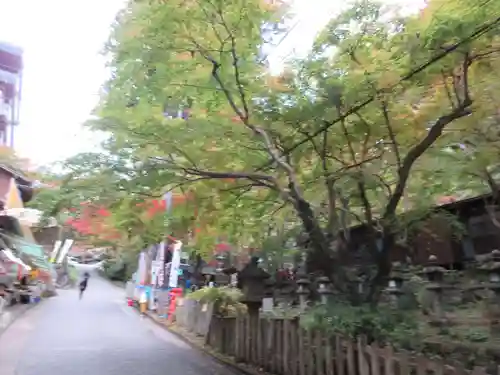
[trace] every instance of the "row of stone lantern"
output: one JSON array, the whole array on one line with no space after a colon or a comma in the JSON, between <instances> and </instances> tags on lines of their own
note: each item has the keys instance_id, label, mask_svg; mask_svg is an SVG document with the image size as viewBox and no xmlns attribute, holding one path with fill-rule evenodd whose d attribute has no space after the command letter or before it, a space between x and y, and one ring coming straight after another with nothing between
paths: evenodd
<instances>
[{"instance_id":1,"label":"row of stone lantern","mask_svg":"<svg viewBox=\"0 0 500 375\"><path fill-rule=\"evenodd\" d=\"M241 288L244 296L243 302L247 304L250 310L258 310L262 303L262 299L275 296L275 286L271 279L269 274L259 267L258 258L254 256L243 269L237 273L239 287ZM443 293L446 289L453 288L444 283L444 276L447 270L438 265L438 258L434 255L430 255L427 266L422 270L428 282L427 289L432 296L432 309L434 314L438 319L443 317L442 301ZM491 261L481 268L489 273L489 284L482 286L494 292L496 302L500 304L500 250L494 250L491 255ZM395 262L390 276L386 290L394 306L398 308L400 297L404 294L403 289L405 277L401 264ZM311 292L311 281L304 271L298 271L297 276L295 293L298 297L300 307L303 309L307 307ZM323 277L316 278L317 290L321 303L326 304L332 294L331 282L328 277ZM236 272L233 268L230 273Z\"/></svg>"},{"instance_id":2,"label":"row of stone lantern","mask_svg":"<svg viewBox=\"0 0 500 375\"><path fill-rule=\"evenodd\" d=\"M488 273L488 279L489 283L485 287L492 292L493 298L492 303L488 306L490 317L490 328L492 333L496 335L500 334L500 250L493 250L491 254L490 261L483 265L481 268Z\"/></svg>"},{"instance_id":3,"label":"row of stone lantern","mask_svg":"<svg viewBox=\"0 0 500 375\"><path fill-rule=\"evenodd\" d=\"M251 315L257 313L262 305L264 299L273 299L273 303L276 296L276 286L270 275L259 266L258 257L252 257L250 261L242 270L238 271L234 268L228 268L222 271L227 274L237 274L238 286L242 291L243 295L242 302L247 305L248 310ZM297 280L290 285L286 285L286 291L289 296L297 295L300 308L305 309L308 305L311 293L311 282L307 275L303 271L299 271L297 275ZM326 277L319 277L316 281L318 288L317 293L319 294L321 303L327 304L329 297L332 293L330 280Z\"/></svg>"},{"instance_id":4,"label":"row of stone lantern","mask_svg":"<svg viewBox=\"0 0 500 375\"><path fill-rule=\"evenodd\" d=\"M436 318L442 318L443 313L442 306L442 298L444 290L450 288L450 286L444 284L444 276L446 272L446 268L440 267L436 255L431 255L426 266L422 272L428 283L426 287L427 291L431 294L432 306L433 313ZM391 274L388 281L388 285L385 291L389 295L392 307L400 308L400 297L405 294L403 290L405 279L404 272L401 263L393 263Z\"/></svg>"},{"instance_id":5,"label":"row of stone lantern","mask_svg":"<svg viewBox=\"0 0 500 375\"><path fill-rule=\"evenodd\" d=\"M431 307L434 321L442 323L446 320L443 307L443 298L446 290L452 289L456 287L445 283L445 275L447 270L439 265L436 255L431 255L427 264L422 273L425 277L428 283L426 288L431 297ZM478 269L488 274L488 279L487 283L477 285L471 288L491 291L493 296L493 306L500 306L500 250L493 250L488 261ZM394 264L392 272L388 282L388 286L386 290L394 307L399 307L400 297L404 294L403 289L403 285L405 279L401 264ZM500 324L500 311L498 311L498 320Z\"/></svg>"},{"instance_id":6,"label":"row of stone lantern","mask_svg":"<svg viewBox=\"0 0 500 375\"><path fill-rule=\"evenodd\" d=\"M240 272L234 269L226 270L230 273L237 273L238 286L243 292L243 302L247 305L249 314L257 315L264 301L265 310L274 307L276 292L276 286L268 273L259 267L258 258L254 257ZM440 266L436 255L431 255L427 264L422 273L428 282L426 288L430 295L432 301L431 308L434 322L445 323L445 316L443 308L443 300L444 292L453 287L444 282L445 280L446 269ZM491 254L490 261L482 266L482 270L488 273L489 283L482 284L475 288L490 290L494 295L495 305L500 307L500 250L494 250ZM292 304L293 299L298 298L299 307L303 310L307 308L310 300L312 283L308 275L302 270L296 274L296 281L292 282L286 289L289 297L288 304ZM401 297L404 293L405 273L400 263L394 263L386 290L394 307L399 309L401 302ZM327 304L332 293L332 285L328 277L323 277L316 278L317 293L322 304ZM494 321L498 323L500 331L500 309Z\"/></svg>"},{"instance_id":7,"label":"row of stone lantern","mask_svg":"<svg viewBox=\"0 0 500 375\"><path fill-rule=\"evenodd\" d=\"M297 295L300 309L304 310L308 307L311 295L311 289L312 283L309 277L306 273L302 270L297 273L295 282L296 286L295 294ZM320 302L323 304L327 304L331 295L333 294L331 282L329 278L325 276L321 276L316 279L317 291L320 298ZM270 297L271 293L268 294Z\"/></svg>"}]
</instances>

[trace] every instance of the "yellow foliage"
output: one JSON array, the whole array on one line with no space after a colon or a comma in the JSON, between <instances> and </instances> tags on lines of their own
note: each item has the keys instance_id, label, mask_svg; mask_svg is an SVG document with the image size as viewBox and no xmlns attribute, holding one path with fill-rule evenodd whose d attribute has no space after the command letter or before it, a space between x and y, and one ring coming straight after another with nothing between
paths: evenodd
<instances>
[{"instance_id":1,"label":"yellow foliage","mask_svg":"<svg viewBox=\"0 0 500 375\"><path fill-rule=\"evenodd\" d=\"M286 4L286 1L284 0L261 0L261 6L263 10L268 11L277 11Z\"/></svg>"}]
</instances>

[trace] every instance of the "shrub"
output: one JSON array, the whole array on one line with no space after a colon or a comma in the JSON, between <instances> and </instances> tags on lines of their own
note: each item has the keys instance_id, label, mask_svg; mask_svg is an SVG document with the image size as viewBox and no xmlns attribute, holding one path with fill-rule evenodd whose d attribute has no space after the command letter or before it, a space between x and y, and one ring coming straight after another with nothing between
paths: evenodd
<instances>
[{"instance_id":1,"label":"shrub","mask_svg":"<svg viewBox=\"0 0 500 375\"><path fill-rule=\"evenodd\" d=\"M374 341L381 344L390 343L394 346L406 349L417 349L420 345L420 338L417 321L409 311L399 311L383 307L379 307L376 309L366 306L352 306L341 303L333 303L326 306L317 306L301 317L301 324L309 329L316 329L333 334L338 334L353 338L360 336L365 336L369 343Z\"/></svg>"},{"instance_id":2,"label":"shrub","mask_svg":"<svg viewBox=\"0 0 500 375\"><path fill-rule=\"evenodd\" d=\"M216 313L223 315L230 315L243 312L246 310L246 306L240 302L242 295L241 291L236 288L224 286L225 287L206 287L190 293L186 298L192 299L202 303L213 303Z\"/></svg>"}]
</instances>

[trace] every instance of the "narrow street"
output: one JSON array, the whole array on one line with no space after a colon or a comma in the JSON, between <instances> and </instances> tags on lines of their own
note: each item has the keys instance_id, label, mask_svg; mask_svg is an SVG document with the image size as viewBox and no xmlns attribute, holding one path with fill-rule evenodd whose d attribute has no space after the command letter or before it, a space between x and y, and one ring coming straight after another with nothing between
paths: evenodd
<instances>
[{"instance_id":1,"label":"narrow street","mask_svg":"<svg viewBox=\"0 0 500 375\"><path fill-rule=\"evenodd\" d=\"M56 374L95 375L237 375L233 370L228 369L202 354L146 318L142 318L124 302L124 291L93 275L85 296L80 302L77 290L61 290L59 296L46 301L29 311L15 322L0 337L0 375L52 375Z\"/></svg>"}]
</instances>

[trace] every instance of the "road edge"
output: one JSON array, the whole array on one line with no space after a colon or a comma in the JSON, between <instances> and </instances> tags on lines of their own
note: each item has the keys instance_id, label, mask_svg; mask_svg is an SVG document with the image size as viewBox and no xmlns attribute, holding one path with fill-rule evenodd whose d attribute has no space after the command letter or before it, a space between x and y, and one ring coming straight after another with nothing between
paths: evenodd
<instances>
[{"instance_id":1,"label":"road edge","mask_svg":"<svg viewBox=\"0 0 500 375\"><path fill-rule=\"evenodd\" d=\"M24 316L25 314L43 304L44 300L41 300L41 301L35 304L30 303L25 305L26 307L7 323L5 327L0 327L0 337L18 320Z\"/></svg>"},{"instance_id":2,"label":"road edge","mask_svg":"<svg viewBox=\"0 0 500 375\"><path fill-rule=\"evenodd\" d=\"M182 341L189 345L189 346L219 363L245 375L263 375L268 374L267 372L258 370L242 364L237 363L230 357L221 354L206 345L201 345L192 340L181 333L172 326L168 326L165 321L148 311L145 316L156 325L172 334ZM98 275L103 279L116 288L124 290L125 286L121 286L102 275ZM137 306L133 308L137 310Z\"/></svg>"},{"instance_id":3,"label":"road edge","mask_svg":"<svg viewBox=\"0 0 500 375\"><path fill-rule=\"evenodd\" d=\"M220 364L227 366L246 375L264 375L266 372L255 369L242 364L237 363L230 357L225 356L206 345L202 345L187 337L180 332L173 326L168 325L158 317L154 316L155 315L149 312L145 314L152 322L169 332L193 348L210 357Z\"/></svg>"}]
</instances>

